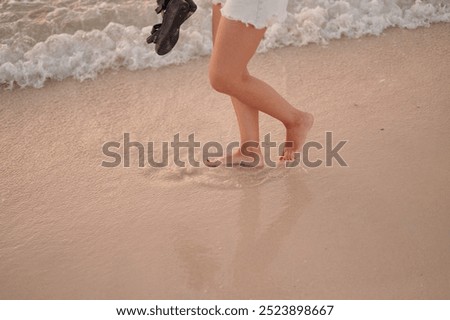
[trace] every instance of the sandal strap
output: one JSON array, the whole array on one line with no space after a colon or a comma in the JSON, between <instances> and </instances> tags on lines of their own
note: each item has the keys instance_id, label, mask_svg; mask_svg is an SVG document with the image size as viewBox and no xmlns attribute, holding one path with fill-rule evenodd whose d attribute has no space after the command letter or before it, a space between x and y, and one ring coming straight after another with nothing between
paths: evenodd
<instances>
[{"instance_id":1,"label":"sandal strap","mask_svg":"<svg viewBox=\"0 0 450 320\"><path fill-rule=\"evenodd\" d=\"M166 10L167 6L170 1L171 0L157 0L157 8L155 10L157 14L161 13L161 12Z\"/></svg>"}]
</instances>

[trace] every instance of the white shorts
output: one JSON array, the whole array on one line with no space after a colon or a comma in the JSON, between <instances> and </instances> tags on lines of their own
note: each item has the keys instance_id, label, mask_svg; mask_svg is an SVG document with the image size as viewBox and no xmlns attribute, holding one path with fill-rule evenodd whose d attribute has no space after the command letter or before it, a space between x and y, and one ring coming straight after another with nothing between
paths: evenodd
<instances>
[{"instance_id":1,"label":"white shorts","mask_svg":"<svg viewBox=\"0 0 450 320\"><path fill-rule=\"evenodd\" d=\"M276 22L282 22L286 19L288 0L212 0L212 4L222 4L221 12L223 16L231 20L235 20L240 21L246 24L250 24L259 29L265 28Z\"/></svg>"}]
</instances>

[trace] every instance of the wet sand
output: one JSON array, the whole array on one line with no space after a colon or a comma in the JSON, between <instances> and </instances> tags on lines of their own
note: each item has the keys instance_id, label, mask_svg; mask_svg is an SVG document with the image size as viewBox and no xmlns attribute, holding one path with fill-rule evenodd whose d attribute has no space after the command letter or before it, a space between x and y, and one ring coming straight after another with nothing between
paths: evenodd
<instances>
[{"instance_id":1,"label":"wet sand","mask_svg":"<svg viewBox=\"0 0 450 320\"><path fill-rule=\"evenodd\" d=\"M102 144L107 141L121 141L124 133L141 142L170 140L179 131L183 139L193 132L200 141L214 140L225 142L238 139L238 130L233 111L227 98L211 90L207 78L207 57L183 65L156 70L107 72L94 81L49 82L44 88L0 92L0 141L2 160L0 171L0 299L450 299L450 189L449 148L450 126L450 23L415 30L389 29L382 36L332 42L328 45L278 49L255 57L250 66L252 72L272 85L296 106L314 114L317 119L308 139L325 143L325 131L333 132L333 140L349 140L340 153L349 165L300 169L224 169L138 168L136 160L131 168L102 168ZM284 134L282 126L264 114L261 118L261 134L271 132L275 140L282 141ZM323 151L314 155L323 158Z\"/></svg>"}]
</instances>

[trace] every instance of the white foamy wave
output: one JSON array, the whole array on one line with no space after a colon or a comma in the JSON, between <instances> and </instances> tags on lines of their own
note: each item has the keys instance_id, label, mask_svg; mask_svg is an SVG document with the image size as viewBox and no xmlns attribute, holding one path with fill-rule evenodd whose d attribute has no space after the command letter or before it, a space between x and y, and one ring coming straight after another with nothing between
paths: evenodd
<instances>
[{"instance_id":1,"label":"white foamy wave","mask_svg":"<svg viewBox=\"0 0 450 320\"><path fill-rule=\"evenodd\" d=\"M1 11L0 16L0 83L12 87L15 83L21 87L42 87L47 79L61 80L70 76L80 80L95 78L97 74L107 69L123 67L132 70L147 68L156 68L172 64L184 63L195 57L207 55L211 52L211 13L209 0L197 0L198 10L183 26L179 42L171 53L163 57L156 55L153 46L146 44L145 40L158 18L154 12L155 1L116 0L99 2L92 0L47 0L22 2L0 0ZM258 52L273 48L292 45L301 46L310 43L326 43L332 39L338 39L344 36L354 38L366 35L380 35L386 28L395 26L407 28L415 28L433 23L450 21L450 0L337 0L291 0L288 17L284 23L271 26L268 30Z\"/></svg>"},{"instance_id":2,"label":"white foamy wave","mask_svg":"<svg viewBox=\"0 0 450 320\"><path fill-rule=\"evenodd\" d=\"M96 78L97 73L110 68L126 67L131 70L135 70L150 67L155 68L171 64L177 64L187 62L190 58L207 54L210 46L206 37L194 30L190 30L184 34L189 41L181 40L176 50L166 57L162 58L156 55L150 46L144 42L152 27L145 28L141 30L133 26L126 27L115 23L110 23L104 30L78 31L74 35L60 34L50 36L46 41L38 43L23 54L18 60L8 47L4 45L0 49L0 54L2 61L0 68L0 82L12 84L16 83L22 87L29 86L42 87L47 78L60 80L72 76L80 80ZM3 57L11 57L9 61Z\"/></svg>"}]
</instances>

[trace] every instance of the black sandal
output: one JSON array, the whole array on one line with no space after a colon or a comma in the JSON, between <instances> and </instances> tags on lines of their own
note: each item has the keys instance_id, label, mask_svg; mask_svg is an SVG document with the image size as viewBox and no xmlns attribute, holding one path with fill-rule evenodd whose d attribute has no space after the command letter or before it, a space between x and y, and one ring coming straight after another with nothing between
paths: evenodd
<instances>
[{"instance_id":1,"label":"black sandal","mask_svg":"<svg viewBox=\"0 0 450 320\"><path fill-rule=\"evenodd\" d=\"M179 34L180 26L196 11L197 7L193 0L157 0L158 7L156 9L157 14L161 13L163 17L163 21L153 26L151 34L147 39L147 43L156 43L155 50L158 55L164 55L170 52L176 44L179 38Z\"/></svg>"},{"instance_id":2,"label":"black sandal","mask_svg":"<svg viewBox=\"0 0 450 320\"><path fill-rule=\"evenodd\" d=\"M156 43L157 37L158 37L160 28L162 24L161 23L157 23L159 24L154 25L152 29L151 34L146 40L146 41L148 44L152 43Z\"/></svg>"}]
</instances>

